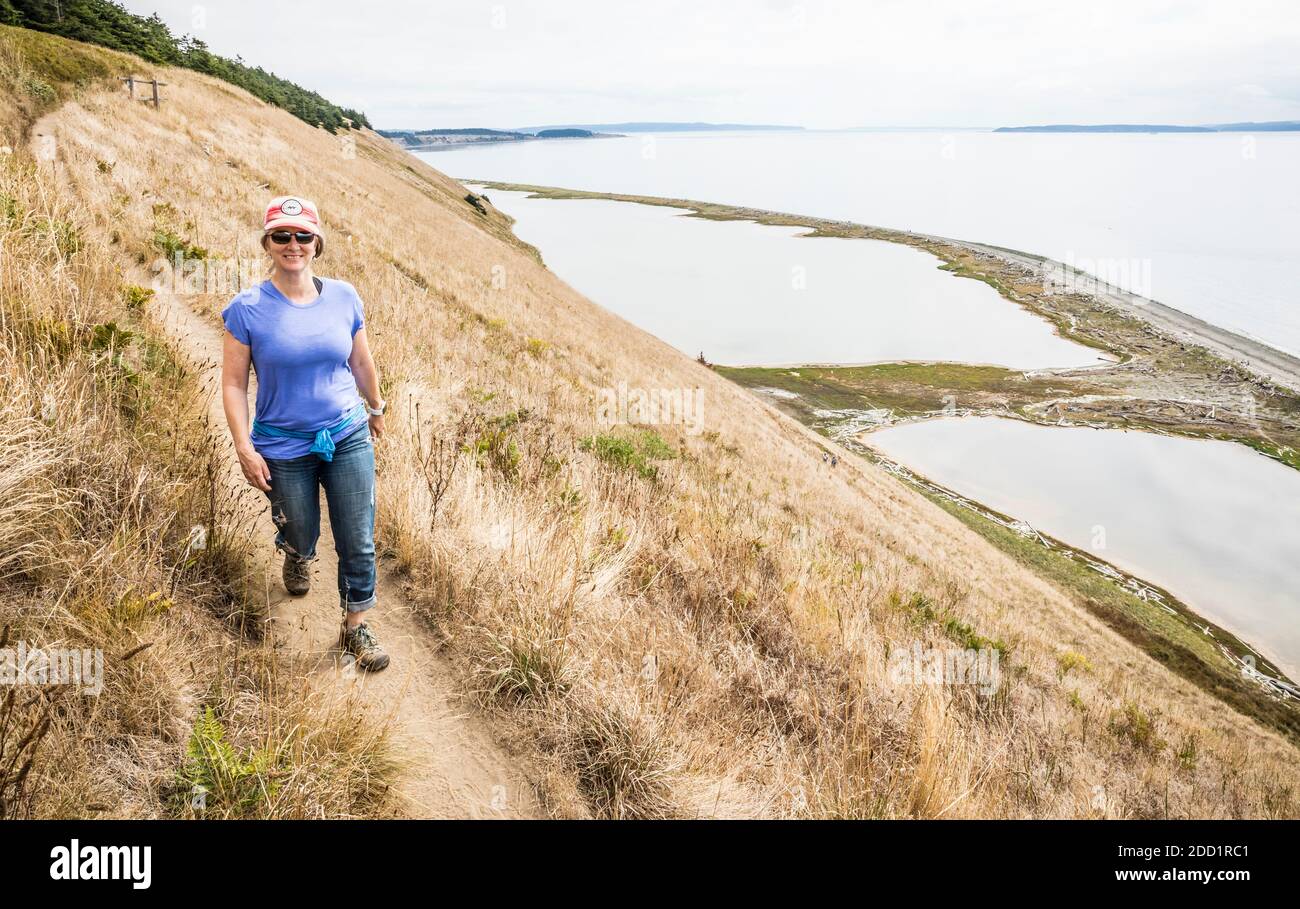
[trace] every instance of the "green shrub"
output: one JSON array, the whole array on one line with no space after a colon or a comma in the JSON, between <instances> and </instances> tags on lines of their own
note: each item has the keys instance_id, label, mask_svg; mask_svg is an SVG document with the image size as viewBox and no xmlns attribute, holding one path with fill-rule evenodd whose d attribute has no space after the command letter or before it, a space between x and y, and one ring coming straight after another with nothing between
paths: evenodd
<instances>
[{"instance_id":1,"label":"green shrub","mask_svg":"<svg viewBox=\"0 0 1300 909\"><path fill-rule=\"evenodd\" d=\"M134 332L121 328L114 322L97 324L92 327L89 342L89 346L91 350L99 351L111 349L121 350L127 346L135 336Z\"/></svg>"},{"instance_id":2,"label":"green shrub","mask_svg":"<svg viewBox=\"0 0 1300 909\"><path fill-rule=\"evenodd\" d=\"M169 227L155 227L153 239L153 245L164 253L168 260L173 262L179 252L183 260L191 260L196 259L207 260L208 252L205 248L192 245L190 241L180 236Z\"/></svg>"},{"instance_id":3,"label":"green shrub","mask_svg":"<svg viewBox=\"0 0 1300 909\"><path fill-rule=\"evenodd\" d=\"M676 453L654 430L640 430L629 436L606 434L597 434L581 440L579 444L582 450L591 452L602 461L618 468L630 470L647 479L653 480L658 478L658 468L652 461L676 458Z\"/></svg>"},{"instance_id":4,"label":"green shrub","mask_svg":"<svg viewBox=\"0 0 1300 909\"><path fill-rule=\"evenodd\" d=\"M57 98L57 94L54 88L46 82L34 76L28 76L23 81L22 87L25 93L41 102L54 102Z\"/></svg>"},{"instance_id":5,"label":"green shrub","mask_svg":"<svg viewBox=\"0 0 1300 909\"><path fill-rule=\"evenodd\" d=\"M22 220L23 214L17 199L13 196L6 193L0 193L0 210L3 214L4 223L6 227L11 227L15 226Z\"/></svg>"},{"instance_id":6,"label":"green shrub","mask_svg":"<svg viewBox=\"0 0 1300 909\"><path fill-rule=\"evenodd\" d=\"M125 301L128 309L135 311L141 310L149 300L153 298L155 291L150 288L146 288L136 285L126 285L124 288Z\"/></svg>"},{"instance_id":7,"label":"green shrub","mask_svg":"<svg viewBox=\"0 0 1300 909\"><path fill-rule=\"evenodd\" d=\"M1199 741L1196 731L1191 731L1184 738L1176 754L1176 758L1181 769L1191 772L1195 770L1199 762Z\"/></svg>"},{"instance_id":8,"label":"green shrub","mask_svg":"<svg viewBox=\"0 0 1300 909\"><path fill-rule=\"evenodd\" d=\"M936 607L924 594L918 592L913 594L906 604L916 624L940 624L947 637L959 644L965 649L981 650L990 649L998 651L999 659L1006 659L1010 654L1012 647L1001 639L990 639L978 633L968 624L944 609Z\"/></svg>"},{"instance_id":9,"label":"green shrub","mask_svg":"<svg viewBox=\"0 0 1300 909\"><path fill-rule=\"evenodd\" d=\"M1155 756L1166 747L1166 742L1157 735L1153 721L1135 701L1126 700L1123 708L1113 714L1108 727L1110 732L1118 738L1127 742L1139 750Z\"/></svg>"},{"instance_id":10,"label":"green shrub","mask_svg":"<svg viewBox=\"0 0 1300 909\"><path fill-rule=\"evenodd\" d=\"M509 480L517 479L522 458L522 454L512 435L512 429L530 418L528 409L523 408L490 418L476 417L477 425L483 427L473 442L465 444L461 450L474 455L479 466L493 469ZM489 395L483 400L489 400L495 395Z\"/></svg>"},{"instance_id":11,"label":"green shrub","mask_svg":"<svg viewBox=\"0 0 1300 909\"><path fill-rule=\"evenodd\" d=\"M507 430L499 429L489 429L480 434L473 444L472 449L480 466L490 466L508 479L516 478L522 456L515 442L511 439Z\"/></svg>"},{"instance_id":12,"label":"green shrub","mask_svg":"<svg viewBox=\"0 0 1300 909\"><path fill-rule=\"evenodd\" d=\"M1094 670L1085 655L1072 651L1065 651L1057 656L1058 672L1058 678L1062 679L1070 672L1075 669L1090 673Z\"/></svg>"},{"instance_id":13,"label":"green shrub","mask_svg":"<svg viewBox=\"0 0 1300 909\"><path fill-rule=\"evenodd\" d=\"M41 217L29 220L25 228L34 236L52 241L60 257L65 261L69 261L81 248L81 239L80 232L76 225L66 220Z\"/></svg>"},{"instance_id":14,"label":"green shrub","mask_svg":"<svg viewBox=\"0 0 1300 909\"><path fill-rule=\"evenodd\" d=\"M202 806L205 811L216 809L238 815L255 815L261 806L276 795L279 783L273 778L278 768L275 756L267 749L256 749L243 758L226 739L225 729L209 705L197 718L187 746L185 761L178 774L178 798L191 805L195 794L202 794Z\"/></svg>"}]
</instances>

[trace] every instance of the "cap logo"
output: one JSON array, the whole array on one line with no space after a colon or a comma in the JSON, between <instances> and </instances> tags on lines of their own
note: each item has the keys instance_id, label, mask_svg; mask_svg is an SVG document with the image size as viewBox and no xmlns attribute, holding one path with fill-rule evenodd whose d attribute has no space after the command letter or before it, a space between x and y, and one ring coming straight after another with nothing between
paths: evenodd
<instances>
[{"instance_id":1,"label":"cap logo","mask_svg":"<svg viewBox=\"0 0 1300 909\"><path fill-rule=\"evenodd\" d=\"M281 204L280 208L282 213L289 216L296 216L302 213L303 209L302 204L296 199L289 199Z\"/></svg>"}]
</instances>

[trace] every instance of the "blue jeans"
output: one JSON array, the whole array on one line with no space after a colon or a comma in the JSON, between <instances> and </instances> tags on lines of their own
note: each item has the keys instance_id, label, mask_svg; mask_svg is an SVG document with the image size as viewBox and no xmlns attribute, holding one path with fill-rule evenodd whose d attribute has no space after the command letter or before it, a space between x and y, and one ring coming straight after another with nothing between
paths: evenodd
<instances>
[{"instance_id":1,"label":"blue jeans","mask_svg":"<svg viewBox=\"0 0 1300 909\"><path fill-rule=\"evenodd\" d=\"M320 487L324 488L338 562L337 581L341 608L349 612L365 611L376 605L376 571L374 537L375 509L375 459L368 423L338 443L332 461L324 461L314 453L291 459L265 459L271 475L269 498L277 531L274 545L286 554L314 560L320 531Z\"/></svg>"}]
</instances>

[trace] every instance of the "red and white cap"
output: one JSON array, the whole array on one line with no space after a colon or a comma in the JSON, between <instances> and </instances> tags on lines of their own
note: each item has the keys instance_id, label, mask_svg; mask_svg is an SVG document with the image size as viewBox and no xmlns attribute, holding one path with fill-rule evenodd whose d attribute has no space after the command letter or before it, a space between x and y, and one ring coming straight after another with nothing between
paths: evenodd
<instances>
[{"instance_id":1,"label":"red and white cap","mask_svg":"<svg viewBox=\"0 0 1300 909\"><path fill-rule=\"evenodd\" d=\"M314 202L298 196L281 196L273 199L266 207L263 232L284 228L310 231L323 237L324 233L320 223L318 210Z\"/></svg>"}]
</instances>

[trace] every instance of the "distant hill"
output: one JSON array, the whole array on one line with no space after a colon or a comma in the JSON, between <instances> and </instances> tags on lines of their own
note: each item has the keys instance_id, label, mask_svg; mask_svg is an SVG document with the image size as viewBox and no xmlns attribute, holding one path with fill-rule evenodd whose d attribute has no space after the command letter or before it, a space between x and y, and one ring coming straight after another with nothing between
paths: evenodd
<instances>
[{"instance_id":1,"label":"distant hill","mask_svg":"<svg viewBox=\"0 0 1300 909\"><path fill-rule=\"evenodd\" d=\"M535 133L541 131L560 129L579 129L600 132L620 132L625 133L652 132L724 131L803 130L802 126L693 122L658 122L633 121L629 122L594 124L564 124L516 128L520 132Z\"/></svg>"},{"instance_id":2,"label":"distant hill","mask_svg":"<svg viewBox=\"0 0 1300 909\"><path fill-rule=\"evenodd\" d=\"M417 138L423 136L453 136L504 139L519 139L526 138L526 133L486 128L437 128L421 130L378 130L379 134L388 138Z\"/></svg>"},{"instance_id":3,"label":"distant hill","mask_svg":"<svg viewBox=\"0 0 1300 909\"><path fill-rule=\"evenodd\" d=\"M591 130L578 128L551 128L540 130L535 134L537 138L587 138L598 134Z\"/></svg>"},{"instance_id":4,"label":"distant hill","mask_svg":"<svg viewBox=\"0 0 1300 909\"><path fill-rule=\"evenodd\" d=\"M421 130L379 130L380 135L393 140L403 147L412 150L430 150L470 144L521 141L530 141L561 138L592 138L607 137L617 134L595 132L579 128L547 128L535 132L502 130L486 128L437 128Z\"/></svg>"},{"instance_id":5,"label":"distant hill","mask_svg":"<svg viewBox=\"0 0 1300 909\"><path fill-rule=\"evenodd\" d=\"M380 134L411 150L435 150L468 144L562 138L603 138L627 133L717 131L761 131L802 130L804 127L754 124L731 124L696 122L635 122L596 124L567 124L523 127L511 129L467 128L440 128L416 130L378 130Z\"/></svg>"},{"instance_id":6,"label":"distant hill","mask_svg":"<svg viewBox=\"0 0 1300 909\"><path fill-rule=\"evenodd\" d=\"M1283 131L1300 131L1300 121L1273 121L1256 123L1250 122L1194 126L1151 124L1113 124L1091 125L1059 124L1031 126L999 127L993 132L1008 133L1020 132L1035 133L1193 133Z\"/></svg>"},{"instance_id":7,"label":"distant hill","mask_svg":"<svg viewBox=\"0 0 1300 909\"><path fill-rule=\"evenodd\" d=\"M1300 121L1269 121L1265 122L1247 122L1212 125L1213 130L1224 132L1235 132L1244 131L1248 132L1265 131L1300 131Z\"/></svg>"}]
</instances>

